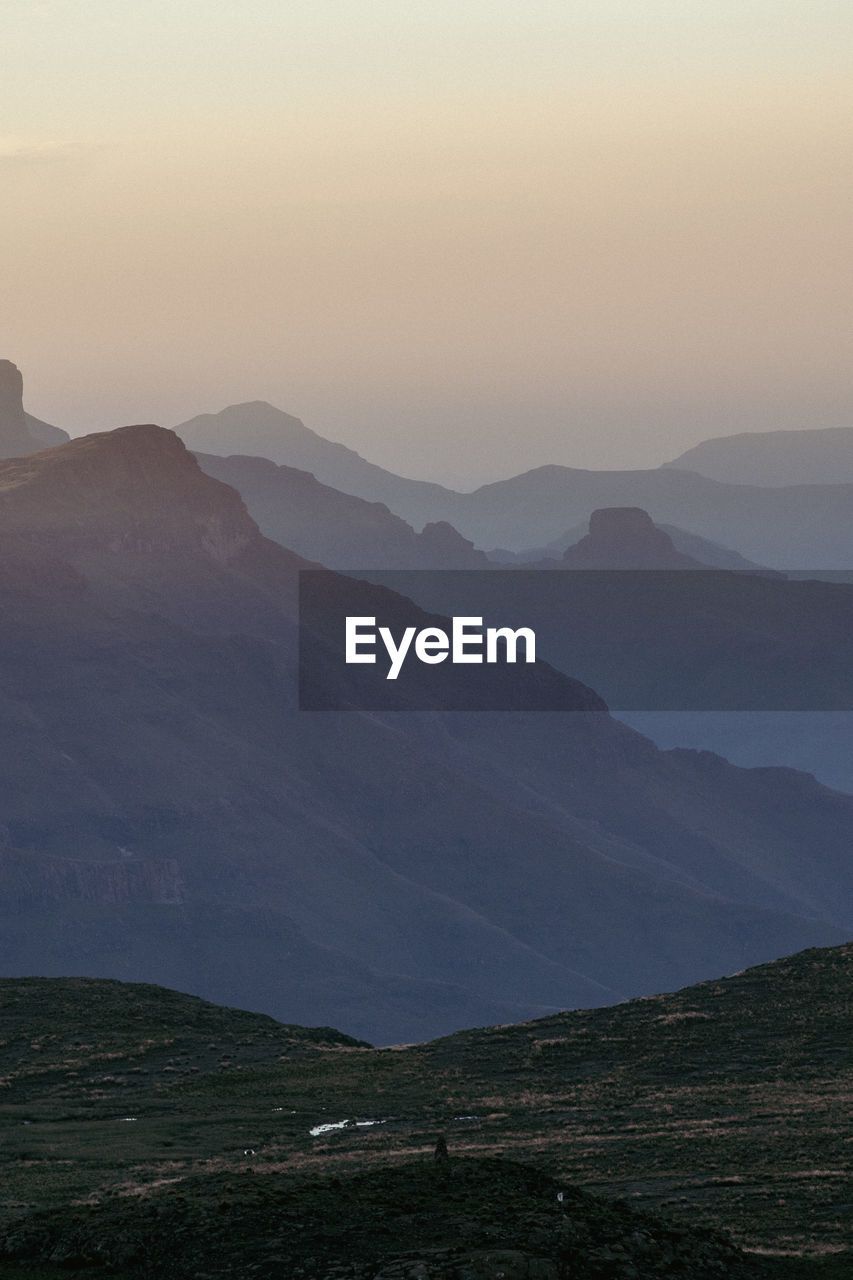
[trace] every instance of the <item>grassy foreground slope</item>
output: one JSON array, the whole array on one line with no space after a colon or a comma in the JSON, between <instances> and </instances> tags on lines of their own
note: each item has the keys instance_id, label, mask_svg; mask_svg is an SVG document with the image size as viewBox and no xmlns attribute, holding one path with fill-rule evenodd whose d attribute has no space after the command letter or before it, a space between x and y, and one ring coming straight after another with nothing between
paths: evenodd
<instances>
[{"instance_id":1,"label":"grassy foreground slope","mask_svg":"<svg viewBox=\"0 0 853 1280\"><path fill-rule=\"evenodd\" d=\"M610 1008L566 1013L524 1024L465 1032L430 1043L374 1051L330 1030L306 1031L155 988L88 980L11 979L0 982L2 1021L0 1120L3 1130L0 1205L5 1230L40 1208L56 1212L81 1201L113 1214L121 1204L136 1212L152 1192L198 1196L234 1176L271 1174L283 1183L308 1178L355 1180L395 1168L404 1179L412 1162L430 1162L437 1137L444 1133L453 1159L501 1156L642 1209L660 1210L693 1226L723 1227L746 1248L826 1259L813 1274L842 1274L851 1235L850 1153L853 1082L852 945L806 952L726 978Z\"/></svg>"}]
</instances>

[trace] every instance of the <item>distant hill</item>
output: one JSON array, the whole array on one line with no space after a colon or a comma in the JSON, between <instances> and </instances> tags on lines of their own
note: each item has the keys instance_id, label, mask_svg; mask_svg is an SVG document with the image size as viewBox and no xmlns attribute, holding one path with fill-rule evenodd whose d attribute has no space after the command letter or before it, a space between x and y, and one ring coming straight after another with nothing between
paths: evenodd
<instances>
[{"instance_id":1,"label":"distant hill","mask_svg":"<svg viewBox=\"0 0 853 1280\"><path fill-rule=\"evenodd\" d=\"M853 484L853 427L749 432L712 438L686 451L664 466L698 473L711 479L729 483L778 487L797 485L832 484Z\"/></svg>"},{"instance_id":2,"label":"distant hill","mask_svg":"<svg viewBox=\"0 0 853 1280\"><path fill-rule=\"evenodd\" d=\"M300 420L263 401L255 401L231 406L218 413L200 415L175 427L175 431L191 450L220 456L245 455L264 457L278 464L309 472L321 483L372 502L383 503L418 528L429 521L446 519L438 512L444 498L453 492L439 485L401 477L363 459L359 454L343 445L329 441L308 428Z\"/></svg>"},{"instance_id":3,"label":"distant hill","mask_svg":"<svg viewBox=\"0 0 853 1280\"><path fill-rule=\"evenodd\" d=\"M68 440L69 436L63 431L27 414L23 407L23 381L21 373L11 361L0 359L0 458L22 456L47 447L52 447Z\"/></svg>"}]
</instances>

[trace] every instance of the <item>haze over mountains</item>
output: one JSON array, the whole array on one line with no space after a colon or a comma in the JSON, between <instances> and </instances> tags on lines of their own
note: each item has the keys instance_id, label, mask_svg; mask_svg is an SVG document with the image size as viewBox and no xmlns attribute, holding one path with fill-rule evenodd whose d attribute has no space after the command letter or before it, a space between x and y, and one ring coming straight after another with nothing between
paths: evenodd
<instances>
[{"instance_id":1,"label":"haze over mountains","mask_svg":"<svg viewBox=\"0 0 853 1280\"><path fill-rule=\"evenodd\" d=\"M84 973L157 982L302 1022L324 1022L377 1041L423 1038L445 1030L664 989L811 945L841 941L853 923L853 876L847 855L853 831L853 799L823 790L811 778L770 770L750 774L700 752L665 753L602 713L305 713L295 709L295 587L301 559L261 535L234 490L204 474L173 433L142 425L79 440L0 466L3 591L2 807L9 835L1 861L6 885L0 963L5 972ZM589 691L557 674L567 700L589 707Z\"/></svg>"},{"instance_id":2,"label":"haze over mountains","mask_svg":"<svg viewBox=\"0 0 853 1280\"><path fill-rule=\"evenodd\" d=\"M776 487L800 485L853 483L853 427L749 432L706 440L663 466L693 471L709 478L725 482Z\"/></svg>"},{"instance_id":3,"label":"haze over mountains","mask_svg":"<svg viewBox=\"0 0 853 1280\"><path fill-rule=\"evenodd\" d=\"M313 433L297 420L260 401L190 420L175 429L192 449L219 454L244 454L257 451L279 463L309 471L323 483L372 502L380 502L418 530L429 522L447 522L480 550L502 547L514 552L547 545L563 537L567 528L586 520L594 509L606 507L641 507L659 524L669 524L734 550L753 562L776 568L845 568L853 557L853 484L837 482L815 485L799 483L782 488L763 487L757 483L723 482L670 466L647 471L586 471L560 466L547 466L464 493L393 475Z\"/></svg>"}]
</instances>

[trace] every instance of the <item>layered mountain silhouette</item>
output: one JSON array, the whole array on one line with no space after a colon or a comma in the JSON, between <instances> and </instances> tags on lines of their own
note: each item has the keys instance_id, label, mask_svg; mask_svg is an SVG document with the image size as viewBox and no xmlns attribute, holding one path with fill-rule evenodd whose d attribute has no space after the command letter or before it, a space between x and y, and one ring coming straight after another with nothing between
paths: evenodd
<instances>
[{"instance_id":1,"label":"layered mountain silhouette","mask_svg":"<svg viewBox=\"0 0 853 1280\"><path fill-rule=\"evenodd\" d=\"M442 568L465 569L490 567L487 556L445 522L429 523L418 533L400 517L393 514L384 503L368 501L323 484L307 471L280 465L262 457L242 456L221 457L197 452L196 457L205 472L237 488L262 532L279 543L331 568Z\"/></svg>"},{"instance_id":2,"label":"layered mountain silhouette","mask_svg":"<svg viewBox=\"0 0 853 1280\"><path fill-rule=\"evenodd\" d=\"M17 367L9 360L0 360L0 457L17 457L48 447L54 446L68 440L68 434L28 414L23 407L23 378Z\"/></svg>"},{"instance_id":3,"label":"layered mountain silhouette","mask_svg":"<svg viewBox=\"0 0 853 1280\"><path fill-rule=\"evenodd\" d=\"M0 464L0 653L0 748L7 763L0 781L0 806L9 835L1 859L0 972L87 975L157 982L299 1022L332 1024L375 1041L420 1039L463 1026L519 1019L560 1007L590 1006L679 985L808 946L841 941L853 923L853 800L788 771L742 771L705 752L664 752L609 717L585 687L552 671L553 692L572 713L304 712L296 704L296 578L308 562L262 536L235 490L205 474L173 433L145 424L75 440L43 453Z\"/></svg>"},{"instance_id":4,"label":"layered mountain silhouette","mask_svg":"<svg viewBox=\"0 0 853 1280\"><path fill-rule=\"evenodd\" d=\"M673 525L657 523L655 527L668 534L676 550L708 567L737 570L758 570L764 568L743 556L738 552ZM524 552L510 552L503 549L495 549L488 553L490 559L497 564L515 564L532 565L542 561L542 567L561 566L564 553L583 539L589 532L589 521L582 521L568 529L561 537L544 547L528 549Z\"/></svg>"},{"instance_id":5,"label":"layered mountain silhouette","mask_svg":"<svg viewBox=\"0 0 853 1280\"><path fill-rule=\"evenodd\" d=\"M427 523L446 522L479 549L504 548L513 553L543 547L562 539L567 529L588 519L592 511L604 507L641 507L658 526L674 525L711 542L734 548L750 561L774 568L845 568L853 556L853 483L799 484L784 488L764 487L764 479L749 484L741 473L735 483L726 483L673 467L627 471L591 471L549 465L464 493L394 475L310 431L300 421L261 401L194 418L175 429L191 448L205 453L263 455L278 463L311 472L322 483L371 502L380 502L419 531Z\"/></svg>"},{"instance_id":6,"label":"layered mountain silhouette","mask_svg":"<svg viewBox=\"0 0 853 1280\"><path fill-rule=\"evenodd\" d=\"M834 484L853 484L853 427L749 432L709 439L690 449L664 465L668 468L692 471L712 479L729 483L778 487L795 485Z\"/></svg>"},{"instance_id":7,"label":"layered mountain silhouette","mask_svg":"<svg viewBox=\"0 0 853 1280\"><path fill-rule=\"evenodd\" d=\"M441 514L431 515L450 491L440 485L404 478L371 463L346 446L328 440L306 427L301 420L263 401L254 401L230 406L218 413L199 415L177 426L175 431L193 451L221 456L246 455L265 457L281 465L310 472L321 483L372 502L384 503L395 513L419 527L431 520L445 519ZM408 511L417 512L413 520Z\"/></svg>"}]
</instances>

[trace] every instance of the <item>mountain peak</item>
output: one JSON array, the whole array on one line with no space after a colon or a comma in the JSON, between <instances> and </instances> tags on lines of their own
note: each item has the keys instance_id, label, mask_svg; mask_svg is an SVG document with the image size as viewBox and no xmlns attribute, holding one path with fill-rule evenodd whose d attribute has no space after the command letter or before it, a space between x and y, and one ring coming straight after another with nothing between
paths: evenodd
<instances>
[{"instance_id":1,"label":"mountain peak","mask_svg":"<svg viewBox=\"0 0 853 1280\"><path fill-rule=\"evenodd\" d=\"M31 543L67 553L92 548L141 552L199 549L225 563L259 535L236 491L205 475L175 433L152 424L139 424L81 437L35 455L0 461L0 528L26 536Z\"/></svg>"},{"instance_id":2,"label":"mountain peak","mask_svg":"<svg viewBox=\"0 0 853 1280\"><path fill-rule=\"evenodd\" d=\"M670 535L653 523L648 511L638 507L613 507L596 509L590 516L588 534L564 552L563 561L568 567L587 568L657 569L682 569L707 567L697 559L676 550Z\"/></svg>"}]
</instances>

